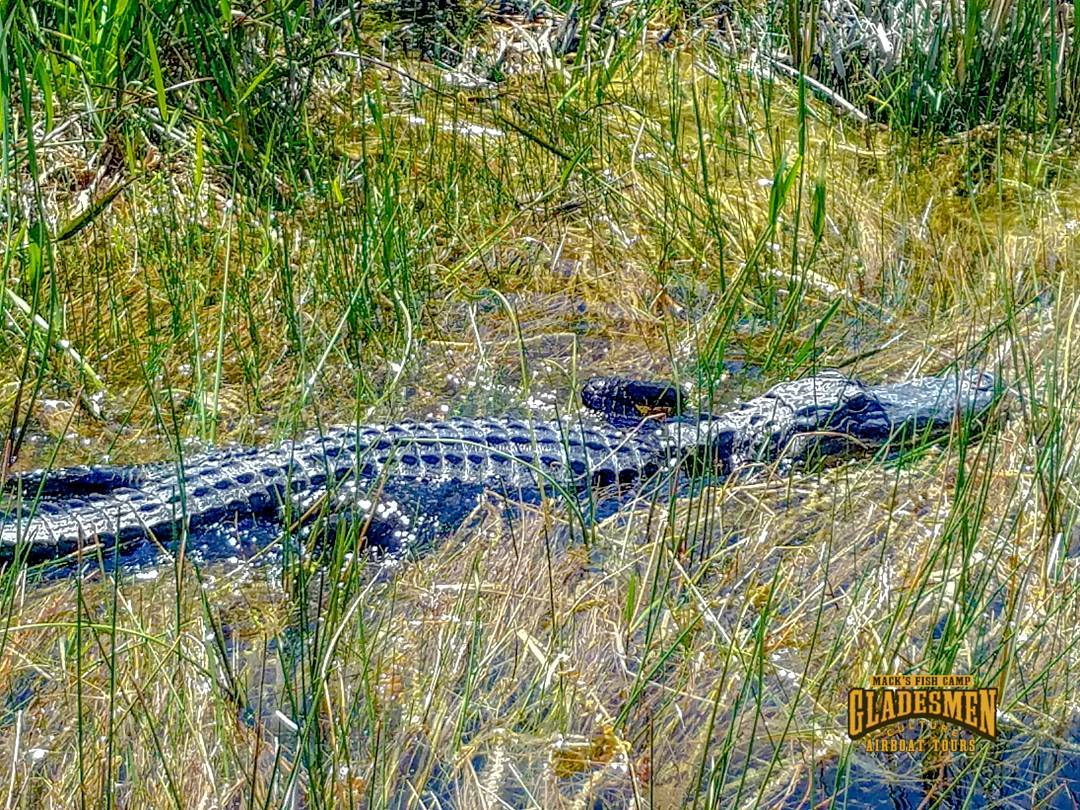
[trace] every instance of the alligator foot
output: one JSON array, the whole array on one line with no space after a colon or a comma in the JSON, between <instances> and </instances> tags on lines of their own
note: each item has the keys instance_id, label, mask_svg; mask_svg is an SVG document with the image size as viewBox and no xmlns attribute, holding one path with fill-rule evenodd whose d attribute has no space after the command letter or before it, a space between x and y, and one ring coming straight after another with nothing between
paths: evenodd
<instances>
[{"instance_id":1,"label":"alligator foot","mask_svg":"<svg viewBox=\"0 0 1080 810\"><path fill-rule=\"evenodd\" d=\"M323 538L362 537L362 546L391 554L430 548L436 540L460 529L483 501L487 488L480 484L468 484L457 481L433 482L415 479L401 479L383 482L372 482L365 486L346 481L333 492L323 489L298 502L293 508L294 522L302 525L306 533L321 532Z\"/></svg>"}]
</instances>

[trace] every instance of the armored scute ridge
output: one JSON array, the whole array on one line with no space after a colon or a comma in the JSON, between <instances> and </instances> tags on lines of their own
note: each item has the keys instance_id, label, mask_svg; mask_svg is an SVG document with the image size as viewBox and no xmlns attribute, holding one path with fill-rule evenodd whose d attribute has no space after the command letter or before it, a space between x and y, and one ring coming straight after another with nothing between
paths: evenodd
<instances>
[{"instance_id":1,"label":"armored scute ridge","mask_svg":"<svg viewBox=\"0 0 1080 810\"><path fill-rule=\"evenodd\" d=\"M722 414L667 415L682 406L682 393L665 385L610 378L589 380L582 398L605 417L561 422L506 419L466 419L341 427L267 448L224 448L178 462L140 467L79 467L22 474L11 482L0 529L0 554L22 547L34 558L59 556L91 542L126 544L150 536L168 544L184 527L194 536L240 518L301 522L315 512L361 522L369 544L397 548L453 530L486 492L496 492L515 502L536 502L546 495L589 501L611 495L623 497L687 469L718 479L780 461L827 460L925 440L950 429L957 419L981 419L996 401L998 390L992 375L971 372L873 387L830 372L779 386Z\"/></svg>"}]
</instances>

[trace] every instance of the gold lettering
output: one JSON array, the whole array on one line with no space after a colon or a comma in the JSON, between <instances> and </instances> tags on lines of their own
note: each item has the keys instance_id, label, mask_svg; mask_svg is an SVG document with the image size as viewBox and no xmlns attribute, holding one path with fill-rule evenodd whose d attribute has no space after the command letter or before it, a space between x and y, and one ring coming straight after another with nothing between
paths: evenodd
<instances>
[{"instance_id":1,"label":"gold lettering","mask_svg":"<svg viewBox=\"0 0 1080 810\"><path fill-rule=\"evenodd\" d=\"M954 721L958 720L962 714L962 693L954 691L946 691L942 693L943 703L943 709L942 713L943 718Z\"/></svg>"},{"instance_id":2,"label":"gold lettering","mask_svg":"<svg viewBox=\"0 0 1080 810\"><path fill-rule=\"evenodd\" d=\"M903 719L910 715L912 711L912 694L910 690L902 690L897 693L897 719Z\"/></svg>"},{"instance_id":3,"label":"gold lettering","mask_svg":"<svg viewBox=\"0 0 1080 810\"><path fill-rule=\"evenodd\" d=\"M850 737L855 738L861 735L865 726L865 720L863 706L865 695L864 690L857 688L853 688L849 692L848 731Z\"/></svg>"},{"instance_id":4,"label":"gold lettering","mask_svg":"<svg viewBox=\"0 0 1080 810\"><path fill-rule=\"evenodd\" d=\"M980 690L980 731L987 736L993 739L996 738L996 718L997 688L987 688Z\"/></svg>"},{"instance_id":5,"label":"gold lettering","mask_svg":"<svg viewBox=\"0 0 1080 810\"><path fill-rule=\"evenodd\" d=\"M923 690L919 690L914 693L914 701L913 712L918 715L927 714L927 691Z\"/></svg>"},{"instance_id":6,"label":"gold lettering","mask_svg":"<svg viewBox=\"0 0 1080 810\"><path fill-rule=\"evenodd\" d=\"M883 725L896 717L895 699L896 693L891 690L886 690L881 693L881 714L879 722Z\"/></svg>"},{"instance_id":7,"label":"gold lettering","mask_svg":"<svg viewBox=\"0 0 1080 810\"><path fill-rule=\"evenodd\" d=\"M993 688L924 688L853 688L849 690L848 707L848 734L853 739L858 739L883 727L902 722L913 717L929 718L931 729L946 731L951 728L959 727L992 739L996 738L997 689ZM924 682L936 678L938 682L962 683L971 681L970 676L874 676L871 681L898 680L905 677L909 682ZM901 750L916 750L908 743L900 742ZM890 746L885 738L879 738L877 746Z\"/></svg>"},{"instance_id":8,"label":"gold lettering","mask_svg":"<svg viewBox=\"0 0 1080 810\"><path fill-rule=\"evenodd\" d=\"M978 705L978 694L973 690L968 690L963 693L964 701L964 710L963 723L970 728L978 728L978 719L977 715Z\"/></svg>"}]
</instances>

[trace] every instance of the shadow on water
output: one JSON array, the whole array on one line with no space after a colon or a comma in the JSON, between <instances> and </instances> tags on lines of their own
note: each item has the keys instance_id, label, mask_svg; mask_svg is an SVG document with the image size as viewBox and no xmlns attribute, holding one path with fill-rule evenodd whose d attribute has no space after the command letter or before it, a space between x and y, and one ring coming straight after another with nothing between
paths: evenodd
<instances>
[{"instance_id":1,"label":"shadow on water","mask_svg":"<svg viewBox=\"0 0 1080 810\"><path fill-rule=\"evenodd\" d=\"M30 577L44 583L65 579L78 575L100 574L111 577L115 572L122 578L139 578L157 574L174 564L180 551L179 541L163 545L151 539L143 539L119 548L113 547L102 548L91 546L82 554L72 554L56 560L47 560L30 566ZM185 558L197 565L234 565L255 560L262 564L281 562L280 542L282 538L280 521L261 518L246 518L211 526L190 537L184 547Z\"/></svg>"},{"instance_id":2,"label":"shadow on water","mask_svg":"<svg viewBox=\"0 0 1080 810\"><path fill-rule=\"evenodd\" d=\"M905 753L870 753L856 746L846 767L835 759L818 766L812 778L804 778L782 807L874 807L910 810L921 808L1070 808L1080 807L1080 720L1072 720L1063 739L1053 741L1023 732L1004 730L996 742L977 740L975 754Z\"/></svg>"}]
</instances>

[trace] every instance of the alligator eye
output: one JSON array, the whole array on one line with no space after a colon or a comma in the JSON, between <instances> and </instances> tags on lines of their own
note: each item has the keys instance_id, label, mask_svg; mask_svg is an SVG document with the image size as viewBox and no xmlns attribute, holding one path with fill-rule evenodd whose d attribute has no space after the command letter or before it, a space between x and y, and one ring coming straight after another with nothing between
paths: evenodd
<instances>
[{"instance_id":1,"label":"alligator eye","mask_svg":"<svg viewBox=\"0 0 1080 810\"><path fill-rule=\"evenodd\" d=\"M850 413L857 414L866 411L870 406L870 401L868 397L864 396L859 396L849 399L845 404L845 409Z\"/></svg>"}]
</instances>

